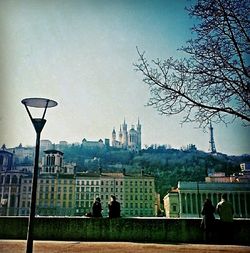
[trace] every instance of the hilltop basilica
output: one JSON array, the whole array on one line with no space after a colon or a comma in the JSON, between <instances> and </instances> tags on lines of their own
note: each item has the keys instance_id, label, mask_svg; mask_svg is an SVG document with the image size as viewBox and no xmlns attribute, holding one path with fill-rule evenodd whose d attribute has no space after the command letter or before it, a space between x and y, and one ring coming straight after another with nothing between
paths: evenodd
<instances>
[{"instance_id":1,"label":"hilltop basilica","mask_svg":"<svg viewBox=\"0 0 250 253\"><path fill-rule=\"evenodd\" d=\"M138 118L138 122L136 126L136 130L134 125L132 125L130 130L128 131L126 122L124 118L124 122L121 126L120 124L120 129L118 135L116 133L115 128L113 128L112 135L112 146L116 148L127 149L133 151L137 151L141 150L141 125ZM117 136L118 137L118 141L117 138Z\"/></svg>"}]
</instances>

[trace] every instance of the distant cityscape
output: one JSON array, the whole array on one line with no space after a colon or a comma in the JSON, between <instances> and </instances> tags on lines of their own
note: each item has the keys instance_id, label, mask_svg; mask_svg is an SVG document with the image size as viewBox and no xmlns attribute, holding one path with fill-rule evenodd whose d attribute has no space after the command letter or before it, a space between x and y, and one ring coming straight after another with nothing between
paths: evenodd
<instances>
[{"instance_id":1,"label":"distant cityscape","mask_svg":"<svg viewBox=\"0 0 250 253\"><path fill-rule=\"evenodd\" d=\"M84 137L80 145L81 149L91 153L94 166L91 170L81 169L75 161L65 160L63 150L74 145L64 141L54 144L49 140L40 140L40 154L39 171L36 206L36 214L42 216L83 216L90 212L94 201L98 196L101 200L104 217L108 216L108 203L111 195L115 195L120 203L122 217L143 217L162 216L178 218L189 217L199 217L202 204L206 198L210 198L214 204L218 203L222 193L226 193L233 204L235 212L235 217L250 218L250 163L241 163L241 172L233 175L227 175L222 172L215 172L212 168L202 182L196 181L179 181L177 187L173 187L162 196L157 191L155 175L145 171L143 166L136 167L131 171L126 170L125 166L116 166L112 169L113 164L104 168L97 155L104 150L110 150L114 153L124 151L138 153L142 151L141 144L142 127L138 118L138 123L129 129L125 121L120 125L118 133L113 127L111 143L109 139L90 141ZM13 148L8 148L3 144L0 153L0 215L25 216L29 215L31 196L34 153L34 147L24 147L20 145ZM210 137L209 142L211 155L216 155L216 151L212 126L210 123ZM197 150L194 144L189 144L186 149L193 152ZM88 158L83 161L88 163Z\"/></svg>"}]
</instances>

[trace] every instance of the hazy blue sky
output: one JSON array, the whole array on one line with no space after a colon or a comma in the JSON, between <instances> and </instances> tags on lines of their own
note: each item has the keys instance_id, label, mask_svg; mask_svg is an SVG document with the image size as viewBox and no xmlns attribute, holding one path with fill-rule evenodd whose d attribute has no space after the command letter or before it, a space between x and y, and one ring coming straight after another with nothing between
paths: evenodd
<instances>
[{"instance_id":1,"label":"hazy blue sky","mask_svg":"<svg viewBox=\"0 0 250 253\"><path fill-rule=\"evenodd\" d=\"M0 5L0 136L0 146L4 143L10 148L21 143L25 145L35 145L35 132L26 112L20 101L27 97L44 97L58 101L58 106L47 111L47 122L42 133L42 139L49 139L54 143L64 140L70 142L80 142L84 138L91 140L110 138L113 127L118 129L125 117L129 126L136 123L139 116L142 126L142 144L168 144L177 148L192 143L202 150L208 151L209 134L191 124L180 126L178 117L166 117L159 115L153 108L145 107L149 97L148 88L143 84L141 75L134 71L133 63L137 61L138 57L136 50L137 45L141 51L146 51L146 55L149 59L175 57L179 56L176 50L190 38L190 28L193 22L183 8L190 2L183 0L176 1L140 0L69 0L45 0L41 1L31 0L1 0ZM239 121L229 126L214 125L216 147L218 151L230 154L250 153L249 128L242 128Z\"/></svg>"}]
</instances>

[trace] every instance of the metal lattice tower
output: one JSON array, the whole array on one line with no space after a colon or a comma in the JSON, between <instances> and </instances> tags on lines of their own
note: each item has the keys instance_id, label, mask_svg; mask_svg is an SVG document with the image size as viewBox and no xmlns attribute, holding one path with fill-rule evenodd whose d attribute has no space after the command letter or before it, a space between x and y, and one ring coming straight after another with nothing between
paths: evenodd
<instances>
[{"instance_id":1,"label":"metal lattice tower","mask_svg":"<svg viewBox=\"0 0 250 253\"><path fill-rule=\"evenodd\" d=\"M210 134L209 147L209 151L212 153L216 153L215 142L214 143L213 129L211 121L210 123L210 128L209 126Z\"/></svg>"}]
</instances>

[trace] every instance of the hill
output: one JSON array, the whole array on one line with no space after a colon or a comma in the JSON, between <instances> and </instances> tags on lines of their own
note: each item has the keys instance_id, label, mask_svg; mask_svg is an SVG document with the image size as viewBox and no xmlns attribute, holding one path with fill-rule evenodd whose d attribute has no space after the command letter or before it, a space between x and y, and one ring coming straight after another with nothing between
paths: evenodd
<instances>
[{"instance_id":1,"label":"hill","mask_svg":"<svg viewBox=\"0 0 250 253\"><path fill-rule=\"evenodd\" d=\"M186 150L181 150L162 147L144 149L137 153L133 153L126 150L112 149L113 148L103 149L87 149L80 146L69 146L63 149L65 162L76 162L78 171L94 171L102 167L102 171L121 171L124 169L128 172L137 172L141 170L148 174L154 175L156 180L156 190L161 194L161 198L173 187L177 186L178 181L204 181L208 171L223 172L227 175L240 172L240 163L246 162L250 162L250 155L234 156L230 156L218 153L216 154L212 154L194 149Z\"/></svg>"}]
</instances>

